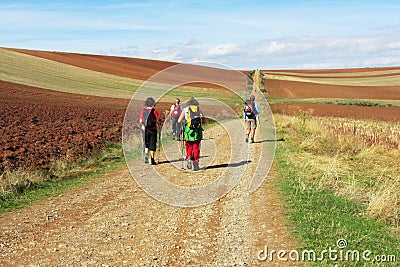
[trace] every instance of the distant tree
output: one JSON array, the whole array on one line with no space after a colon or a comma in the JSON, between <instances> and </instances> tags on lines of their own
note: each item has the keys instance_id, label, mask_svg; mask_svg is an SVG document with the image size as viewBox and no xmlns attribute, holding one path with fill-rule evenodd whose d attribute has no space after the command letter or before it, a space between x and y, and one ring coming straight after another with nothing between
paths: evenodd
<instances>
[{"instance_id":1,"label":"distant tree","mask_svg":"<svg viewBox=\"0 0 400 267\"><path fill-rule=\"evenodd\" d=\"M247 90L251 91L255 85L256 86L263 92L266 92L265 87L264 89L265 81L265 73L261 70L256 69L258 70L253 70L247 74Z\"/></svg>"},{"instance_id":2,"label":"distant tree","mask_svg":"<svg viewBox=\"0 0 400 267\"><path fill-rule=\"evenodd\" d=\"M265 73L261 70L260 71L260 87L259 85L260 90L264 93L266 93L265 84L265 77L266 77Z\"/></svg>"}]
</instances>

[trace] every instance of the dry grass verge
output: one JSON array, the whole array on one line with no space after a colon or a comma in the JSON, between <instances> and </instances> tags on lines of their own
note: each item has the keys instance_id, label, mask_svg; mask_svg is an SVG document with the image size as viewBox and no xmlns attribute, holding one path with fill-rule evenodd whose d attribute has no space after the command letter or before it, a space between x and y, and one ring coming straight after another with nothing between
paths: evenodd
<instances>
[{"instance_id":1,"label":"dry grass verge","mask_svg":"<svg viewBox=\"0 0 400 267\"><path fill-rule=\"evenodd\" d=\"M400 193L398 189L400 185L400 174L399 123L393 123L344 119L316 118L307 117L305 113L294 117L276 115L276 123L279 131L290 136L291 141L296 148L296 153L290 153L286 155L288 161L293 163L306 173L306 177L321 189L333 190L335 194L366 206L363 216L376 219L387 224L400 226Z\"/></svg>"}]
</instances>

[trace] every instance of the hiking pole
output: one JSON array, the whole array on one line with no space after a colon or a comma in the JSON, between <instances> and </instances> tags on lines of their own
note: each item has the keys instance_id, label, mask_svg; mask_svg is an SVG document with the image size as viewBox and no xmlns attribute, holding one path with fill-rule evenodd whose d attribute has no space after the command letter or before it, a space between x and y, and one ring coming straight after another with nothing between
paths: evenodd
<instances>
[{"instance_id":1,"label":"hiking pole","mask_svg":"<svg viewBox=\"0 0 400 267\"><path fill-rule=\"evenodd\" d=\"M145 147L145 134L144 130L141 131L142 135L142 160L144 159Z\"/></svg>"},{"instance_id":2,"label":"hiking pole","mask_svg":"<svg viewBox=\"0 0 400 267\"><path fill-rule=\"evenodd\" d=\"M179 141L180 144L179 149L181 156L180 161L181 159L181 169L184 169L183 156L183 151L184 141L183 139Z\"/></svg>"},{"instance_id":3,"label":"hiking pole","mask_svg":"<svg viewBox=\"0 0 400 267\"><path fill-rule=\"evenodd\" d=\"M181 154L181 161L182 167L180 168L185 169L184 166L184 158L185 158L184 156L185 144L186 146L185 141L185 137L183 127L184 127L182 123L181 129L182 127L181 132L181 142L180 140L181 146L180 150Z\"/></svg>"},{"instance_id":4,"label":"hiking pole","mask_svg":"<svg viewBox=\"0 0 400 267\"><path fill-rule=\"evenodd\" d=\"M158 127L159 128L158 131L158 151L157 158L158 156L157 161L159 165L160 162L160 158L161 142L161 132L162 128Z\"/></svg>"}]
</instances>

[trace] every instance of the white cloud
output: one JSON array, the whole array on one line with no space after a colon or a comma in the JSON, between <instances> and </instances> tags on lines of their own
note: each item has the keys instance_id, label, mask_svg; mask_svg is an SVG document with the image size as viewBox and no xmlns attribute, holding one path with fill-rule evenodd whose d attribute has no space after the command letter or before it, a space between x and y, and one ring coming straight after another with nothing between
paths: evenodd
<instances>
[{"instance_id":1,"label":"white cloud","mask_svg":"<svg viewBox=\"0 0 400 267\"><path fill-rule=\"evenodd\" d=\"M290 69L294 68L303 69L313 69L359 67L390 66L396 65L400 66L400 37L390 35L374 36L349 36L302 36L298 35L274 39L267 39L237 44L225 43L210 45L196 38L183 39L171 44L160 44L146 45L129 41L127 45L120 46L116 40L106 40L99 42L87 40L85 50L80 52L86 52L92 49L97 53L112 55L145 58L179 62L192 63L198 61L218 62L239 69ZM72 43L63 41L64 46L72 47ZM107 50L103 47L113 47Z\"/></svg>"},{"instance_id":2,"label":"white cloud","mask_svg":"<svg viewBox=\"0 0 400 267\"><path fill-rule=\"evenodd\" d=\"M400 65L400 56L398 55L396 56L377 57L376 57L364 60L365 66L381 66L396 65Z\"/></svg>"},{"instance_id":3,"label":"white cloud","mask_svg":"<svg viewBox=\"0 0 400 267\"><path fill-rule=\"evenodd\" d=\"M219 56L230 56L238 53L240 50L237 45L231 44L222 44L209 48L211 49L208 49L207 55L212 57Z\"/></svg>"},{"instance_id":4,"label":"white cloud","mask_svg":"<svg viewBox=\"0 0 400 267\"><path fill-rule=\"evenodd\" d=\"M267 53L276 53L284 50L287 46L287 45L281 42L273 41L272 41L260 50L258 51L261 52L264 50Z\"/></svg>"},{"instance_id":5,"label":"white cloud","mask_svg":"<svg viewBox=\"0 0 400 267\"><path fill-rule=\"evenodd\" d=\"M400 41L392 41L387 43L387 47L390 49L396 50L400 50Z\"/></svg>"},{"instance_id":6,"label":"white cloud","mask_svg":"<svg viewBox=\"0 0 400 267\"><path fill-rule=\"evenodd\" d=\"M193 46L200 45L201 43L200 41L195 38L190 38L183 40L178 43L179 45L186 46Z\"/></svg>"},{"instance_id":7,"label":"white cloud","mask_svg":"<svg viewBox=\"0 0 400 267\"><path fill-rule=\"evenodd\" d=\"M284 38L254 41L250 43L234 44L218 44L210 45L197 39L184 39L172 44L161 44L145 45L131 41L127 44L121 46L117 40L84 40L79 49L72 50L75 40L52 40L50 45L46 39L40 40L36 39L34 49L54 50L53 46L59 47L57 51L66 51L101 54L134 57L154 59L178 62L192 63L197 61L216 62L230 66L237 69L314 69L360 67L371 67L400 65L400 37L394 36L362 37L295 36Z\"/></svg>"}]
</instances>

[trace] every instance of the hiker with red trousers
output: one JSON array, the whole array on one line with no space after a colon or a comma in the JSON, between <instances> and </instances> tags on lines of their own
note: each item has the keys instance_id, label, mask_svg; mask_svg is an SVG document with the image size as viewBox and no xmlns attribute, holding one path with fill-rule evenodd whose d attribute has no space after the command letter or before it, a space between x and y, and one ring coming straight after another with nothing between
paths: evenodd
<instances>
[{"instance_id":1,"label":"hiker with red trousers","mask_svg":"<svg viewBox=\"0 0 400 267\"><path fill-rule=\"evenodd\" d=\"M151 160L151 165L156 165L155 158L154 160L156 150L157 142L157 136L158 132L157 129L159 117L158 111L154 107L156 103L153 98L150 97L145 100L145 108L141 111L139 120L141 125L142 130L144 134L145 152L145 163L149 163L149 153Z\"/></svg>"},{"instance_id":2,"label":"hiker with red trousers","mask_svg":"<svg viewBox=\"0 0 400 267\"><path fill-rule=\"evenodd\" d=\"M181 115L178 120L179 124L185 120L184 130L183 134L186 142L186 159L187 169L192 169L192 164L194 172L199 170L200 146L202 138L202 134L203 130L201 126L202 124L202 119L203 115L199 107L199 103L196 99L192 98L188 102Z\"/></svg>"}]
</instances>

